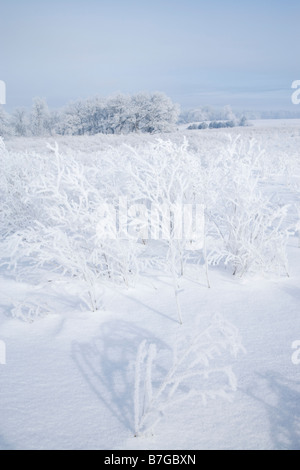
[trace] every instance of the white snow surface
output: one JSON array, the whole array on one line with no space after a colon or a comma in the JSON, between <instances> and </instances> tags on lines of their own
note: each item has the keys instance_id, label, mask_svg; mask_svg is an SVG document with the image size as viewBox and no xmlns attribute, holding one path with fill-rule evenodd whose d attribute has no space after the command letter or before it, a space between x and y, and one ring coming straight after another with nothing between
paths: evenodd
<instances>
[{"instance_id":1,"label":"white snow surface","mask_svg":"<svg viewBox=\"0 0 300 470\"><path fill-rule=\"evenodd\" d=\"M89 312L78 299L75 285L70 281L35 284L20 282L3 267L0 272L0 340L6 343L6 364L0 365L0 449L169 449L300 449L300 366L292 362L292 343L300 338L300 250L296 235L291 234L288 243L289 276L246 276L240 279L222 266L210 267L211 289L207 288L204 271L196 280L191 269L180 281L180 299L184 325L178 324L172 280L168 273L154 269L140 275L135 287L100 285L101 305L97 312ZM232 392L230 401L220 398L204 402L196 395L166 409L154 432L134 437L134 367L138 348L143 340L156 345L158 356L156 366L163 376L171 365L171 351L180 338L188 338L206 328L216 313L238 328L246 352L227 358L237 379L237 390ZM185 131L159 136L180 143L185 134L191 146L200 141L204 153L222 147L227 133L257 139L266 150L274 155L297 156L300 163L300 123L289 121L287 125L256 125L242 129ZM45 139L11 139L5 143L9 151L47 153L46 142L57 141L62 152L77 152L86 159L95 152L105 152L110 146L117 147L126 144L141 146L158 136L135 136L53 137ZM51 306L50 313L30 323L12 317L13 306L25 299ZM290 202L288 186L273 178L272 186L283 198L283 203Z\"/></svg>"}]
</instances>

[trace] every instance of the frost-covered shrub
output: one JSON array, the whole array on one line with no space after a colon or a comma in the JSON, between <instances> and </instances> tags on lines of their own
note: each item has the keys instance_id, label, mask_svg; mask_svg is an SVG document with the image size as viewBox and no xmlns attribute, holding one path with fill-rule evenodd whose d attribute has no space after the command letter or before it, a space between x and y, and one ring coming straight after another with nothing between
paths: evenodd
<instances>
[{"instance_id":1,"label":"frost-covered shrub","mask_svg":"<svg viewBox=\"0 0 300 470\"><path fill-rule=\"evenodd\" d=\"M92 169L86 168L74 159L66 158L60 154L57 146L52 148L53 154L49 159L46 174L42 172L36 176L34 183L27 189L26 196L29 204L40 206L39 201L42 201L43 212L39 218L32 217L27 226L21 227L5 240L6 251L10 256L7 262L11 267L26 261L28 269L41 268L52 270L70 278L75 282L77 281L86 286L86 293L81 289L80 297L86 297L86 302L93 311L97 309L97 283L103 279L118 275L122 275L127 278L128 274L123 272L125 263L127 271L131 269L126 250L115 242L107 246L98 239L97 229L99 221L99 209L105 201L101 198L101 193L90 182L89 174ZM102 177L98 170L98 178Z\"/></svg>"},{"instance_id":2,"label":"frost-covered shrub","mask_svg":"<svg viewBox=\"0 0 300 470\"><path fill-rule=\"evenodd\" d=\"M224 263L230 265L234 274L287 270L286 245L288 234L285 218L287 209L282 203L263 192L262 185L271 162L254 141L246 141L238 137L228 144L228 135L219 133L223 151L211 144L205 151L192 133L192 145L177 137L176 142L160 139L152 140L137 138L129 140L130 145L120 142L112 148L107 141L99 151L89 153L72 149L68 153L60 152L57 145L49 146L47 153L16 153L7 151L1 140L0 147L2 170L0 177L0 229L2 262L14 269L16 274L24 279L38 269L47 272L55 271L65 278L78 283L78 294L93 311L99 308L99 287L104 281L117 285L134 286L140 273L151 269L166 270L171 277L174 290L178 320L182 323L180 279L190 267L200 276L200 268L204 263L208 287L208 262L214 265ZM205 221L196 215L197 226L187 233L184 229L190 224L191 216L185 218L185 207L205 207ZM126 213L125 223L121 215L122 205ZM181 216L178 227L178 207L182 209Z\"/></svg>"},{"instance_id":3,"label":"frost-covered shrub","mask_svg":"<svg viewBox=\"0 0 300 470\"><path fill-rule=\"evenodd\" d=\"M190 130L195 130L199 128L197 124L192 124L190 125L189 125L187 129Z\"/></svg>"},{"instance_id":4,"label":"frost-covered shrub","mask_svg":"<svg viewBox=\"0 0 300 470\"><path fill-rule=\"evenodd\" d=\"M95 200L95 192L88 186L80 167L73 162L63 162L57 152L55 158L49 162L47 178L42 174L36 177L35 183L27 196L29 201L38 205L39 200L43 200L43 213L40 219L32 218L27 226L14 232L5 242L6 252L11 254L7 263L16 267L25 263L29 270L40 268L58 272L63 275L84 281L88 287L87 291L90 299L90 308L93 310L97 309L96 296L94 289L97 273L92 267L96 252L95 242L92 244L94 233L90 228L97 222L92 209L92 205ZM25 270L23 276L27 275Z\"/></svg>"},{"instance_id":5,"label":"frost-covered shrub","mask_svg":"<svg viewBox=\"0 0 300 470\"><path fill-rule=\"evenodd\" d=\"M179 322L183 322L179 300L179 278L183 273L185 256L190 250L196 248L199 241L202 249L203 236L201 222L196 214L195 227L190 239L187 220L182 220L185 208L203 204L203 188L198 185L197 192L191 176L191 171L193 167L194 156L188 151L188 143L185 139L182 145L177 145L171 142L159 139L154 143L144 147L137 152L135 149L128 147L128 164L126 172L132 200L136 203L143 203L143 206L148 208L145 221L148 225L148 235L152 238L155 232L154 244L158 240L163 241L165 264L172 277ZM158 217L152 217L153 210L158 213ZM179 222L176 223L176 214L179 215ZM147 252L147 243L145 242L145 255ZM177 213L176 208L181 209Z\"/></svg>"},{"instance_id":6,"label":"frost-covered shrub","mask_svg":"<svg viewBox=\"0 0 300 470\"><path fill-rule=\"evenodd\" d=\"M198 129L202 129L200 130L205 129L209 128L208 127L208 124L205 122L203 122L198 125Z\"/></svg>"},{"instance_id":7,"label":"frost-covered shrub","mask_svg":"<svg viewBox=\"0 0 300 470\"><path fill-rule=\"evenodd\" d=\"M217 264L222 261L232 266L233 274L243 275L247 272L265 272L283 270L287 273L286 245L288 237L288 233L285 222L288 207L274 205L269 197L262 194L260 187L259 163L257 159L256 148L253 144L246 144L238 136L226 149L215 170L214 175L216 179L216 193L208 214L212 223L213 242L210 247L208 258L211 264Z\"/></svg>"},{"instance_id":8,"label":"frost-covered shrub","mask_svg":"<svg viewBox=\"0 0 300 470\"><path fill-rule=\"evenodd\" d=\"M155 343L148 345L146 341L141 342L137 355L135 369L134 408L135 434L136 437L152 432L169 408L171 409L186 401L196 398L199 404L205 405L208 400L219 398L228 399L237 388L237 380L230 366L218 363L220 357L236 356L240 351L244 351L238 331L233 325L216 315L208 328L189 339L184 338L174 347L172 364L164 374L159 373L155 364L157 352Z\"/></svg>"},{"instance_id":9,"label":"frost-covered shrub","mask_svg":"<svg viewBox=\"0 0 300 470\"><path fill-rule=\"evenodd\" d=\"M55 272L78 283L78 295L93 311L98 309L98 286L103 280L129 285L131 278L136 277L139 271L139 261L138 256L141 248L136 239L108 238L99 236L99 224L103 215L101 210L108 202L115 203L104 183L101 191L98 187L101 182L111 185L111 180L104 177L100 168L83 165L74 158L60 154L57 145L49 148L52 152L45 162L44 157L35 156L33 167L27 161L24 167L24 175L22 168L18 168L17 159L13 161L13 167L6 168L11 179L11 187L5 188L7 195L3 209L2 244L3 262L14 270L19 277L26 278L28 273L42 269L51 272ZM29 179L33 168L37 171L34 178ZM3 152L9 161L10 154ZM18 170L15 175L13 170Z\"/></svg>"},{"instance_id":10,"label":"frost-covered shrub","mask_svg":"<svg viewBox=\"0 0 300 470\"><path fill-rule=\"evenodd\" d=\"M21 302L15 303L14 302L14 306L11 312L12 317L30 323L34 322L36 319L44 317L50 313L49 307L40 303L41 302L36 302L30 299L27 299Z\"/></svg>"},{"instance_id":11,"label":"frost-covered shrub","mask_svg":"<svg viewBox=\"0 0 300 470\"><path fill-rule=\"evenodd\" d=\"M218 129L223 128L234 127L235 125L234 121L214 121L210 123L209 126L210 129Z\"/></svg>"},{"instance_id":12,"label":"frost-covered shrub","mask_svg":"<svg viewBox=\"0 0 300 470\"><path fill-rule=\"evenodd\" d=\"M13 153L7 151L3 142L0 137L0 159L1 163L0 186L0 238L5 237L25 228L31 226L33 221L37 220L41 221L44 216L44 203L40 195L36 195L35 187L38 177L43 174L48 174L48 163L47 158L38 155L34 153ZM34 197L31 196L34 192Z\"/></svg>"},{"instance_id":13,"label":"frost-covered shrub","mask_svg":"<svg viewBox=\"0 0 300 470\"><path fill-rule=\"evenodd\" d=\"M219 128L224 127L222 122L212 121L211 123L210 121L209 128L211 129L215 129Z\"/></svg>"}]
</instances>

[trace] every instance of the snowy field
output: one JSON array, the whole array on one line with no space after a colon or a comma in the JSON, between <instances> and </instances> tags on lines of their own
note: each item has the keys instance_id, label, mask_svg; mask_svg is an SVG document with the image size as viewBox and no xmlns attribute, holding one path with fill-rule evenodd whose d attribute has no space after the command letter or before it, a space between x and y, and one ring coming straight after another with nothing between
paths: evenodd
<instances>
[{"instance_id":1,"label":"snowy field","mask_svg":"<svg viewBox=\"0 0 300 470\"><path fill-rule=\"evenodd\" d=\"M1 264L0 283L0 449L300 449L300 205L300 121L260 122L244 128L187 131L183 128L169 135L107 135L48 138L14 138L1 143L0 210ZM203 204L205 208L204 246L187 249L188 240L145 240L136 227L136 240L102 240L99 236L99 206L106 201L115 204L120 196L126 196L132 203L174 201Z\"/></svg>"},{"instance_id":2,"label":"snowy field","mask_svg":"<svg viewBox=\"0 0 300 470\"><path fill-rule=\"evenodd\" d=\"M250 125L252 125L256 127L273 128L282 128L286 127L291 128L299 127L300 125L300 119L259 119L257 120L252 120L250 121Z\"/></svg>"}]
</instances>

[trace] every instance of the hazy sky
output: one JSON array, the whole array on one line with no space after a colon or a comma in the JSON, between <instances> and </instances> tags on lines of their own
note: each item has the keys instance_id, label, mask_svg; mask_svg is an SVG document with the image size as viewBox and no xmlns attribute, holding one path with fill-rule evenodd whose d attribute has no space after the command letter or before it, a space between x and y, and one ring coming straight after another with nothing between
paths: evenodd
<instances>
[{"instance_id":1,"label":"hazy sky","mask_svg":"<svg viewBox=\"0 0 300 470\"><path fill-rule=\"evenodd\" d=\"M292 81L300 79L300 0L82 0L0 0L0 79L5 81L7 86L7 110L17 106L30 106L34 96L46 97L51 108L60 106L73 99L88 97L97 94L104 96L117 92L132 93L140 91L163 91L184 108L192 108L204 105L223 106L230 103L234 108L261 109L295 109L290 100Z\"/></svg>"}]
</instances>

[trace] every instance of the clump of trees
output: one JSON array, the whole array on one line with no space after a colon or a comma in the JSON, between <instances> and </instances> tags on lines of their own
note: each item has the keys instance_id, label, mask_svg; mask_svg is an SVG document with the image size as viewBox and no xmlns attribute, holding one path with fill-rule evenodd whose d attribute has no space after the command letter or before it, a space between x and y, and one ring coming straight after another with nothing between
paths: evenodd
<instances>
[{"instance_id":1,"label":"clump of trees","mask_svg":"<svg viewBox=\"0 0 300 470\"><path fill-rule=\"evenodd\" d=\"M232 128L238 126L243 127L248 125L247 119L244 115L239 121L235 120L219 121L213 121L208 124L207 122L202 122L199 124L194 123L189 126L188 125L188 130L207 129L207 128L212 129L228 128Z\"/></svg>"},{"instance_id":2,"label":"clump of trees","mask_svg":"<svg viewBox=\"0 0 300 470\"><path fill-rule=\"evenodd\" d=\"M200 124L191 124L188 128L188 130L205 129L223 129L230 128L238 126L241 127L248 126L248 122L245 116L242 116L240 120L222 121L212 121L208 124L207 122L200 122Z\"/></svg>"},{"instance_id":3,"label":"clump of trees","mask_svg":"<svg viewBox=\"0 0 300 470\"><path fill-rule=\"evenodd\" d=\"M58 111L50 112L46 100L41 98L35 98L30 114L23 108L17 108L12 115L7 114L0 106L0 135L4 137L11 135L22 136L42 136L59 134L64 135L92 135L100 133L107 134L152 133L169 132L178 121L179 113L179 106L173 103L171 99L163 93L159 92L153 93L140 93L133 95L120 94L106 98L95 97L83 100L78 100L70 103Z\"/></svg>"},{"instance_id":4,"label":"clump of trees","mask_svg":"<svg viewBox=\"0 0 300 470\"><path fill-rule=\"evenodd\" d=\"M237 121L240 117L235 114L232 109L228 104L221 109L216 109L209 106L205 106L193 109L187 111L183 111L180 115L179 119L179 123L184 124L207 121Z\"/></svg>"},{"instance_id":5,"label":"clump of trees","mask_svg":"<svg viewBox=\"0 0 300 470\"><path fill-rule=\"evenodd\" d=\"M188 130L205 129L209 128L211 129L226 128L230 128L238 126L244 126L248 125L247 118L245 115L239 115L234 113L230 106L226 106L220 110L216 110L213 108L206 106L181 113L179 119L179 123L184 124L190 123Z\"/></svg>"}]
</instances>

